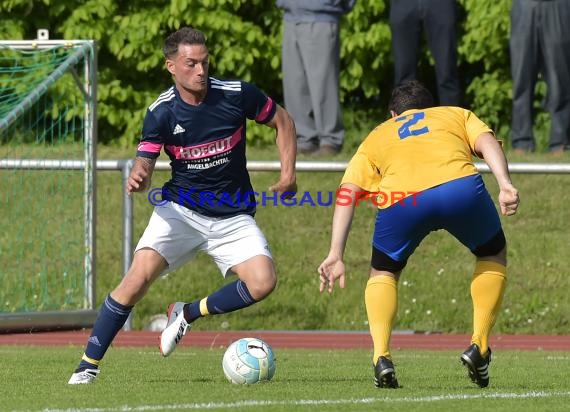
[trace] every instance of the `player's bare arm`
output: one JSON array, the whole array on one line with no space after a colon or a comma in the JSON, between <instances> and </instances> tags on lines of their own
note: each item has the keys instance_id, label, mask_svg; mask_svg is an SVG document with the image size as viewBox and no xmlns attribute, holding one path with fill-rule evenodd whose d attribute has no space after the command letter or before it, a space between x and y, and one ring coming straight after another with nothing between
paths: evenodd
<instances>
[{"instance_id":1,"label":"player's bare arm","mask_svg":"<svg viewBox=\"0 0 570 412\"><path fill-rule=\"evenodd\" d=\"M135 192L142 192L146 191L150 188L152 175L157 160L139 156L135 158L135 162L128 179L126 189L128 194Z\"/></svg>"},{"instance_id":2,"label":"player's bare arm","mask_svg":"<svg viewBox=\"0 0 570 412\"><path fill-rule=\"evenodd\" d=\"M295 194L297 190L295 166L297 149L296 148L296 131L294 121L286 110L277 104L276 112L272 120L267 123L268 126L274 128L277 134L276 141L278 147L281 165L281 171L280 180L269 188L270 191L274 191L280 194L287 192L286 197L291 197Z\"/></svg>"},{"instance_id":3,"label":"player's bare arm","mask_svg":"<svg viewBox=\"0 0 570 412\"><path fill-rule=\"evenodd\" d=\"M345 288L345 266L343 261L343 257L354 214L356 201L356 197L363 193L363 189L356 185L349 183L345 183L340 186L344 193L345 197L350 196L350 202L347 197L343 202L336 201L333 217L330 249L328 255L318 268L320 283L319 289L322 293L325 289L332 294L334 284L338 279L340 288Z\"/></svg>"},{"instance_id":4,"label":"player's bare arm","mask_svg":"<svg viewBox=\"0 0 570 412\"><path fill-rule=\"evenodd\" d=\"M499 203L502 214L507 216L516 214L520 201L518 191L513 185L511 181L506 158L502 147L493 134L487 132L480 135L477 139L475 145L476 154L486 162L494 176L499 186L500 191L499 196Z\"/></svg>"}]
</instances>

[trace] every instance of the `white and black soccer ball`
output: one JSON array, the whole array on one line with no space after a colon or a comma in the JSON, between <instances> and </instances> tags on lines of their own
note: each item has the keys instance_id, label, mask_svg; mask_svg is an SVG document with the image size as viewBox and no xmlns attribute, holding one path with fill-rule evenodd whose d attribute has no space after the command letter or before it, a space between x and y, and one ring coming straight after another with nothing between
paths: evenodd
<instances>
[{"instance_id":1,"label":"white and black soccer ball","mask_svg":"<svg viewBox=\"0 0 570 412\"><path fill-rule=\"evenodd\" d=\"M259 382L268 381L272 379L276 369L274 353L270 346L265 342L258 338L241 338L231 344L227 349L224 354L222 362L223 371L228 381L234 384L253 384Z\"/></svg>"}]
</instances>

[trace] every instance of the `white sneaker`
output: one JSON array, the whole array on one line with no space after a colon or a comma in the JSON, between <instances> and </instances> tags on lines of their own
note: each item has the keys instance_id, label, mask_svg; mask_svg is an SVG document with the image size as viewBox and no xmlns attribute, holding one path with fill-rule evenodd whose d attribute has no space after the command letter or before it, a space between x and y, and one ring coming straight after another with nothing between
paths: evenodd
<instances>
[{"instance_id":1,"label":"white sneaker","mask_svg":"<svg viewBox=\"0 0 570 412\"><path fill-rule=\"evenodd\" d=\"M72 385L79 384L88 384L93 382L101 370L96 369L85 369L85 370L73 373L68 382L68 384Z\"/></svg>"},{"instance_id":2,"label":"white sneaker","mask_svg":"<svg viewBox=\"0 0 570 412\"><path fill-rule=\"evenodd\" d=\"M177 302L170 304L167 315L168 319L167 324L160 337L160 344L159 346L161 354L165 357L169 356L174 350L176 346L191 326L184 318L183 308L185 304L184 302Z\"/></svg>"}]
</instances>

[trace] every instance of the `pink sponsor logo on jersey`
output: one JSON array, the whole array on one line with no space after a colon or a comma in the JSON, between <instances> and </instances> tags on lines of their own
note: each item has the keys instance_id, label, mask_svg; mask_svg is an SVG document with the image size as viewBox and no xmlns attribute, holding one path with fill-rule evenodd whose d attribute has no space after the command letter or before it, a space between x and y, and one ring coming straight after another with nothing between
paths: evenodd
<instances>
[{"instance_id":1,"label":"pink sponsor logo on jersey","mask_svg":"<svg viewBox=\"0 0 570 412\"><path fill-rule=\"evenodd\" d=\"M178 159L199 159L209 157L230 151L234 147L241 141L243 127L240 127L235 133L228 137L221 138L207 143L191 146L177 146L171 145L167 146L168 150Z\"/></svg>"}]
</instances>

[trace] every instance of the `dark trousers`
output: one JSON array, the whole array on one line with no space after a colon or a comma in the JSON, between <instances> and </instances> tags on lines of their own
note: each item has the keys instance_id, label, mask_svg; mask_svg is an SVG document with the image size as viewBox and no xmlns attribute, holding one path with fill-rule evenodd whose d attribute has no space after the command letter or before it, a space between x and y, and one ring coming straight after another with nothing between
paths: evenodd
<instances>
[{"instance_id":1,"label":"dark trousers","mask_svg":"<svg viewBox=\"0 0 570 412\"><path fill-rule=\"evenodd\" d=\"M541 1L537 0L513 0L511 12L511 35L510 42L511 72L513 84L513 97L511 135L513 148L530 151L535 149L533 129L535 87L539 72L547 85L546 108L551 114L551 126L549 142L549 150L553 151L570 149L570 1L566 0Z\"/></svg>"},{"instance_id":2,"label":"dark trousers","mask_svg":"<svg viewBox=\"0 0 570 412\"><path fill-rule=\"evenodd\" d=\"M442 105L461 106L461 92L457 64L457 5L455 0L391 0L390 5L390 25L392 36L392 53L394 61L395 87L406 81L416 79L417 67L420 49L420 42L423 29L426 33L428 46L434 59L437 84L438 101Z\"/></svg>"}]
</instances>

